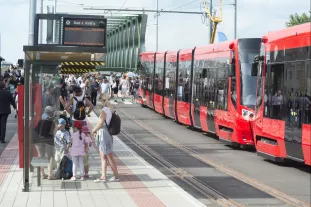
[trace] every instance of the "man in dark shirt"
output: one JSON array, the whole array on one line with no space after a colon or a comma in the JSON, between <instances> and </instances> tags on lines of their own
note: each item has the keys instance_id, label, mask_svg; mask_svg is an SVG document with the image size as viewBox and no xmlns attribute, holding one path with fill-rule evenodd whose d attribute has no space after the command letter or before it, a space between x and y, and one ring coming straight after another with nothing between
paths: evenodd
<instances>
[{"instance_id":1,"label":"man in dark shirt","mask_svg":"<svg viewBox=\"0 0 311 207\"><path fill-rule=\"evenodd\" d=\"M91 101L94 107L95 105L96 107L97 95L97 94L99 87L98 79L95 80L95 81L91 83Z\"/></svg>"},{"instance_id":2,"label":"man in dark shirt","mask_svg":"<svg viewBox=\"0 0 311 207\"><path fill-rule=\"evenodd\" d=\"M4 82L1 81L0 84L0 124L0 142L2 143L6 143L5 140L6 129L7 119L9 115L10 113L11 115L11 106L9 105L12 105L16 111L16 105L14 100L12 96L9 91L5 90L5 86Z\"/></svg>"}]
</instances>

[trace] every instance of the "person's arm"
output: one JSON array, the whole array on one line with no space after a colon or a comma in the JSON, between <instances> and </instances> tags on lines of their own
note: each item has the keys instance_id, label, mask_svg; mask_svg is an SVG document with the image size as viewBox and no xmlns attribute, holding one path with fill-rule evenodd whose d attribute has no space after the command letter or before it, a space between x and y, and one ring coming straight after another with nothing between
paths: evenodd
<instances>
[{"instance_id":1,"label":"person's arm","mask_svg":"<svg viewBox=\"0 0 311 207\"><path fill-rule=\"evenodd\" d=\"M106 114L103 110L99 118L99 121L95 128L93 129L92 134L94 134L103 126L104 122L106 119Z\"/></svg>"},{"instance_id":2,"label":"person's arm","mask_svg":"<svg viewBox=\"0 0 311 207\"><path fill-rule=\"evenodd\" d=\"M9 95L9 101L15 110L16 110L16 105L12 95L11 94L7 94Z\"/></svg>"},{"instance_id":3,"label":"person's arm","mask_svg":"<svg viewBox=\"0 0 311 207\"><path fill-rule=\"evenodd\" d=\"M65 101L62 96L59 96L59 99L62 105L65 107L66 105Z\"/></svg>"},{"instance_id":4,"label":"person's arm","mask_svg":"<svg viewBox=\"0 0 311 207\"><path fill-rule=\"evenodd\" d=\"M65 106L65 110L70 114L72 114L72 112L70 110L70 106L71 106L73 102L73 98L71 98L67 103Z\"/></svg>"},{"instance_id":5,"label":"person's arm","mask_svg":"<svg viewBox=\"0 0 311 207\"><path fill-rule=\"evenodd\" d=\"M87 99L86 100L86 106L90 108L89 109L87 115L88 115L92 112L94 107L92 103Z\"/></svg>"}]
</instances>

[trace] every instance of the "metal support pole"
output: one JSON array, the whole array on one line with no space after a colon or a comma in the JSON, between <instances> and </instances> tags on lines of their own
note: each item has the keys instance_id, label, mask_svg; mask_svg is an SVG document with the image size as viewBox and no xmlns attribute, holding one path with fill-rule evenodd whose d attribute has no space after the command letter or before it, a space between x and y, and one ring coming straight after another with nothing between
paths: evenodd
<instances>
[{"instance_id":1,"label":"metal support pole","mask_svg":"<svg viewBox=\"0 0 311 207\"><path fill-rule=\"evenodd\" d=\"M24 186L23 191L25 192L29 192L29 114L29 100L30 102L29 93L29 82L31 66L26 62L25 64L24 81L24 161L23 178L25 179L23 180Z\"/></svg>"},{"instance_id":2,"label":"metal support pole","mask_svg":"<svg viewBox=\"0 0 311 207\"><path fill-rule=\"evenodd\" d=\"M157 0L157 16L156 31L156 52L158 52L158 25L159 11L159 0Z\"/></svg>"},{"instance_id":3,"label":"metal support pole","mask_svg":"<svg viewBox=\"0 0 311 207\"><path fill-rule=\"evenodd\" d=\"M235 0L234 6L235 6L234 22L234 39L238 38L237 37L237 0Z\"/></svg>"},{"instance_id":4,"label":"metal support pole","mask_svg":"<svg viewBox=\"0 0 311 207\"><path fill-rule=\"evenodd\" d=\"M37 0L30 0L29 7L29 30L28 41L28 45L33 45L34 43L34 27L36 11L37 4Z\"/></svg>"},{"instance_id":5,"label":"metal support pole","mask_svg":"<svg viewBox=\"0 0 311 207\"><path fill-rule=\"evenodd\" d=\"M56 14L57 8L57 0L54 0L54 14Z\"/></svg>"},{"instance_id":6,"label":"metal support pole","mask_svg":"<svg viewBox=\"0 0 311 207\"><path fill-rule=\"evenodd\" d=\"M212 42L211 43L212 38L213 28L213 22L211 18L210 21L209 25L210 23L209 27L210 31L209 32L209 38L211 44ZM213 15L213 10L212 12L213 6L213 2L214 1L210 0L210 6L209 4L210 8L210 14Z\"/></svg>"},{"instance_id":7,"label":"metal support pole","mask_svg":"<svg viewBox=\"0 0 311 207\"><path fill-rule=\"evenodd\" d=\"M43 20L40 20L40 44L43 44ZM43 14L43 0L41 0L40 9L40 13Z\"/></svg>"}]
</instances>

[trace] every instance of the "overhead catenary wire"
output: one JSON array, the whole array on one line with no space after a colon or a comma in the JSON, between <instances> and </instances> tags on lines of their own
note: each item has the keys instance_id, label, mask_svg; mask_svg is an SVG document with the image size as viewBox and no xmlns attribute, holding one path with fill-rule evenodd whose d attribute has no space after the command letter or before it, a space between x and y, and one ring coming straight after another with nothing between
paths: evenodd
<instances>
[{"instance_id":1,"label":"overhead catenary wire","mask_svg":"<svg viewBox=\"0 0 311 207\"><path fill-rule=\"evenodd\" d=\"M170 11L176 11L176 10L186 6L195 2L199 0L193 0L185 4L179 6L173 9L169 10ZM155 14L154 18L147 23L148 24L156 19L157 15L159 16L161 12L162 14L163 12L163 9L160 10L160 11ZM161 15L163 16L165 14Z\"/></svg>"},{"instance_id":2,"label":"overhead catenary wire","mask_svg":"<svg viewBox=\"0 0 311 207\"><path fill-rule=\"evenodd\" d=\"M121 10L124 6L128 1L129 0L125 0L125 1L120 8ZM121 11L119 11L114 14L117 14Z\"/></svg>"}]
</instances>

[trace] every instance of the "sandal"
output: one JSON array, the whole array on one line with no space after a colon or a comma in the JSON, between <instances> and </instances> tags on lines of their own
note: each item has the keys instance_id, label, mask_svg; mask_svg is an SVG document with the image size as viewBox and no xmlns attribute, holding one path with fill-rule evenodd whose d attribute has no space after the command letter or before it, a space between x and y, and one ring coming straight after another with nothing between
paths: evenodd
<instances>
[{"instance_id":1,"label":"sandal","mask_svg":"<svg viewBox=\"0 0 311 207\"><path fill-rule=\"evenodd\" d=\"M106 178L103 178L101 177L93 181L96 183L101 182L106 182Z\"/></svg>"},{"instance_id":2,"label":"sandal","mask_svg":"<svg viewBox=\"0 0 311 207\"><path fill-rule=\"evenodd\" d=\"M47 176L49 175L45 174L41 176L43 180L44 179L47 179L49 177Z\"/></svg>"},{"instance_id":3,"label":"sandal","mask_svg":"<svg viewBox=\"0 0 311 207\"><path fill-rule=\"evenodd\" d=\"M55 180L57 179L53 176L48 176L48 180Z\"/></svg>"},{"instance_id":4,"label":"sandal","mask_svg":"<svg viewBox=\"0 0 311 207\"><path fill-rule=\"evenodd\" d=\"M112 177L108 180L111 182L120 182L120 179L115 177L115 176Z\"/></svg>"}]
</instances>

